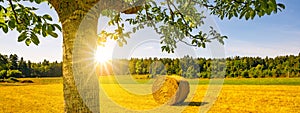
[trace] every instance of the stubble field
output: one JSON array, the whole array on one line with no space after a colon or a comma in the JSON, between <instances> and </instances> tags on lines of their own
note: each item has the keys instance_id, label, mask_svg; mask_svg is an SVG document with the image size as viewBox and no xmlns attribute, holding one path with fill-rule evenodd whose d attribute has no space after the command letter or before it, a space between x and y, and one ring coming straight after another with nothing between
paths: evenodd
<instances>
[{"instance_id":1,"label":"stubble field","mask_svg":"<svg viewBox=\"0 0 300 113\"><path fill-rule=\"evenodd\" d=\"M134 112L199 112L200 109L207 104L213 104L208 112L214 113L219 112L221 113L226 112L230 113L235 112L255 112L276 113L281 112L283 113L300 112L300 78L294 78L289 79L285 78L280 78L276 79L272 78L258 79L225 79L225 81L221 91L215 103L210 103L203 101L205 95L208 87L208 79L193 80L189 80L191 88L191 91L185 102L179 105L174 106L162 105L156 103L153 99L151 93L151 80L139 80L128 82L130 81L128 77L121 77L117 80L112 77L100 77L100 100L101 98L100 104L101 112L113 113ZM0 83L0 113L24 113L28 112L39 113L56 113L63 112L63 97L62 82L61 78L30 78L36 83L30 84L6 84Z\"/></svg>"}]
</instances>

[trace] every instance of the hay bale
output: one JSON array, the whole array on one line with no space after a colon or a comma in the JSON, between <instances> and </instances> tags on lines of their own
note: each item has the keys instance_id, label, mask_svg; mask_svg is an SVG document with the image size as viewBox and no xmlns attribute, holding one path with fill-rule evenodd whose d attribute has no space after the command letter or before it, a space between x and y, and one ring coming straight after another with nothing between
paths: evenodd
<instances>
[{"instance_id":1,"label":"hay bale","mask_svg":"<svg viewBox=\"0 0 300 113\"><path fill-rule=\"evenodd\" d=\"M24 80L22 81L20 82L22 83L35 83L31 80Z\"/></svg>"},{"instance_id":2,"label":"hay bale","mask_svg":"<svg viewBox=\"0 0 300 113\"><path fill-rule=\"evenodd\" d=\"M160 104L164 104L173 105L181 103L184 101L189 93L190 89L188 81L184 80L182 77L164 76L160 76L154 81L152 89L153 97L156 102Z\"/></svg>"}]
</instances>

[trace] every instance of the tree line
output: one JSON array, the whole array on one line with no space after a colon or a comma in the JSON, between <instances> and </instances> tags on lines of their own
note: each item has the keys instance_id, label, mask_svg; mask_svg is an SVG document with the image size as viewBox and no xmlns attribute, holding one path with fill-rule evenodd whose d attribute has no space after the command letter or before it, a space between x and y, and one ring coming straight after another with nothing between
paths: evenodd
<instances>
[{"instance_id":1,"label":"tree line","mask_svg":"<svg viewBox=\"0 0 300 113\"><path fill-rule=\"evenodd\" d=\"M300 52L298 55L294 55L278 56L274 58L264 57L266 58L256 57L242 57L238 56L220 59L204 58L194 58L189 56L185 56L182 58L142 58L120 59L111 61L111 65L104 65L98 66L98 72L101 75L115 74L116 75L150 75L150 77L161 75L179 75L186 78L210 78L214 77L241 78L253 78L276 77L300 77ZM4 55L0 54L0 79L12 77L58 77L62 76L62 63L57 61L53 62L50 62L45 59L44 61L35 63L30 61L31 60L25 61L22 56L20 59L16 54Z\"/></svg>"},{"instance_id":2,"label":"tree line","mask_svg":"<svg viewBox=\"0 0 300 113\"><path fill-rule=\"evenodd\" d=\"M19 78L20 77L57 77L62 76L62 63L60 62L54 61L56 62L50 62L45 59L44 61L35 63L30 61L31 60L25 61L22 56L20 59L17 54L4 55L0 54L0 79L3 79L13 77Z\"/></svg>"},{"instance_id":3,"label":"tree line","mask_svg":"<svg viewBox=\"0 0 300 113\"><path fill-rule=\"evenodd\" d=\"M300 77L300 52L299 55L294 55L278 56L274 58L264 57L266 58L256 57L242 57L238 56L220 59L204 58L193 58L189 56L186 56L182 58L142 58L120 59L111 61L111 66L102 66L100 69L100 75L110 74L121 75L129 75L127 74L136 75L144 75L148 74L152 76L163 75L179 75L186 78L209 78L213 77L242 78L253 78L276 77Z\"/></svg>"}]
</instances>

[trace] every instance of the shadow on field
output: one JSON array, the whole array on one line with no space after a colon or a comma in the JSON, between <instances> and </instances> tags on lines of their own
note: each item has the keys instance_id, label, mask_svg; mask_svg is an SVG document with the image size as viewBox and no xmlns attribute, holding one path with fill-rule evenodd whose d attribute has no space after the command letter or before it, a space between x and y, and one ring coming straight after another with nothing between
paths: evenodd
<instances>
[{"instance_id":1,"label":"shadow on field","mask_svg":"<svg viewBox=\"0 0 300 113\"><path fill-rule=\"evenodd\" d=\"M173 106L202 106L206 104L208 104L208 102L183 102L183 103L175 105Z\"/></svg>"}]
</instances>

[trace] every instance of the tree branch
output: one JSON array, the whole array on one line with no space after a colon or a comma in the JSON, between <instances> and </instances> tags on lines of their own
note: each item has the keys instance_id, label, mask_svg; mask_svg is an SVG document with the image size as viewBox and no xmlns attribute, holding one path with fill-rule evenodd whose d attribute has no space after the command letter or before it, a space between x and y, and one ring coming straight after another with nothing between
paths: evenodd
<instances>
[{"instance_id":1,"label":"tree branch","mask_svg":"<svg viewBox=\"0 0 300 113\"><path fill-rule=\"evenodd\" d=\"M179 41L184 43L185 44L189 46L193 46L196 47L198 45L194 45L182 40L178 40L176 43Z\"/></svg>"},{"instance_id":2,"label":"tree branch","mask_svg":"<svg viewBox=\"0 0 300 113\"><path fill-rule=\"evenodd\" d=\"M20 22L18 20L17 14L15 10L14 6L12 2L12 0L8 0L12 8L13 14L14 12L14 16L15 18L17 23L20 24Z\"/></svg>"},{"instance_id":3,"label":"tree branch","mask_svg":"<svg viewBox=\"0 0 300 113\"><path fill-rule=\"evenodd\" d=\"M193 0L190 0L194 2L194 3L198 3L198 4L203 6L207 8L211 8L215 7L215 6L201 3L197 1Z\"/></svg>"},{"instance_id":4,"label":"tree branch","mask_svg":"<svg viewBox=\"0 0 300 113\"><path fill-rule=\"evenodd\" d=\"M174 13L170 6L170 2L171 1L167 0L167 5L170 11L172 20L174 21L174 15L173 17Z\"/></svg>"},{"instance_id":5,"label":"tree branch","mask_svg":"<svg viewBox=\"0 0 300 113\"><path fill-rule=\"evenodd\" d=\"M187 24L187 23L185 19L184 20L184 16L176 6L171 2L170 1L171 4L175 9L181 17L183 20L185 24L186 26Z\"/></svg>"}]
</instances>

